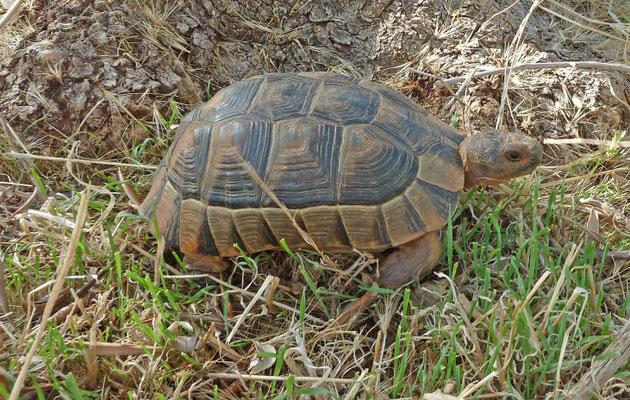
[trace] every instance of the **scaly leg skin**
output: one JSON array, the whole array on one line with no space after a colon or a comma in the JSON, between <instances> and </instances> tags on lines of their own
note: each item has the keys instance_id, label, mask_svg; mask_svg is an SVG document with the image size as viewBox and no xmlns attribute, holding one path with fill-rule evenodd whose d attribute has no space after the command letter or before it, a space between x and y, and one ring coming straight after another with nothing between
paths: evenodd
<instances>
[{"instance_id":1,"label":"scaly leg skin","mask_svg":"<svg viewBox=\"0 0 630 400\"><path fill-rule=\"evenodd\" d=\"M189 266L190 269L197 271L215 273L224 271L230 267L229 259L224 257L218 256L212 256L200 254L186 254L184 257L184 264Z\"/></svg>"},{"instance_id":2,"label":"scaly leg skin","mask_svg":"<svg viewBox=\"0 0 630 400\"><path fill-rule=\"evenodd\" d=\"M396 289L418 278L426 277L438 263L442 254L442 244L437 231L433 231L426 234L411 242L401 245L384 259L380 266L380 276L377 281L379 287ZM376 298L377 294L368 290L362 297L355 301L338 316L332 323L341 325L347 322L351 316L362 313Z\"/></svg>"},{"instance_id":3,"label":"scaly leg skin","mask_svg":"<svg viewBox=\"0 0 630 400\"><path fill-rule=\"evenodd\" d=\"M379 287L394 289L398 288L416 279L425 277L430 273L440 260L442 253L442 243L436 230L426 234L413 241L401 245L393 252L384 259L380 267L380 276L377 281Z\"/></svg>"}]
</instances>

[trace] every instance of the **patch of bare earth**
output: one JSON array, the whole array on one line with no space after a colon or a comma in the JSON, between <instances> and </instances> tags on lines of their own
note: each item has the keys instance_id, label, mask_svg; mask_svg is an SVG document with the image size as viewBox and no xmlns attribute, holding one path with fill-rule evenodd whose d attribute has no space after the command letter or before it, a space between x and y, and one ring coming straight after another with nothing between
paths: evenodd
<instances>
[{"instance_id":1,"label":"patch of bare earth","mask_svg":"<svg viewBox=\"0 0 630 400\"><path fill-rule=\"evenodd\" d=\"M0 268L0 388L11 388L26 364L29 372L21 396L75 396L74 386L105 398L152 398L157 392L168 398L269 397L317 386L341 398L417 397L436 390L464 398L472 394L524 398L564 393L588 373L593 355L601 355L627 319L628 258L609 258L595 264L598 279L566 279L570 271L589 270L585 242L621 254L630 250L630 156L627 131L630 118L630 74L611 64L627 64L630 7L622 1L546 1L533 8L531 1L385 1L72 0L26 0L16 20L0 29L0 114L6 122L0 144L0 244L4 258ZM118 166L142 194L148 192L154 167L168 147L179 117L232 82L263 72L328 70L384 82L412 98L436 116L466 132L498 128L520 130L548 143L539 176L466 196L451 233L456 247L439 265L442 272L457 271L453 277L435 277L411 291L411 296L381 295L373 307L346 327L329 327L326 322L342 311L348 297L362 294L353 276L369 283L377 264L370 255L332 256L335 267L306 252L291 257L282 252L235 259L231 274L204 278L182 269L176 254L162 250L129 205L115 174ZM26 356L41 326L45 303L58 273L67 265L69 278L61 277L54 313L34 359ZM445 87L440 81L485 70L534 63L551 63L548 68L495 73ZM598 379L600 397L628 397L627 367L625 373ZM586 292L598 301L589 304L586 324L576 309ZM600 62L598 68L558 67L565 61ZM484 222L505 234L499 239L473 226ZM490 301L492 310L481 315L474 306ZM518 270L528 284L504 278ZM528 269L535 261L544 267L538 275ZM85 163L64 163L67 157L93 160ZM86 214L82 235L79 217Z\"/></svg>"}]
</instances>

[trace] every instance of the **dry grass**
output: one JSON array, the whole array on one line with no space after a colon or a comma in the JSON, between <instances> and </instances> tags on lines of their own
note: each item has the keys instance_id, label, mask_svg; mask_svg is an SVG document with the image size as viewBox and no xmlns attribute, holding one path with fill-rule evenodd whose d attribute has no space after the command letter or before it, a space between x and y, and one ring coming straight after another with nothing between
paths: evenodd
<instances>
[{"instance_id":1,"label":"dry grass","mask_svg":"<svg viewBox=\"0 0 630 400\"><path fill-rule=\"evenodd\" d=\"M327 322L367 289L377 261L369 255L330 255L335 269L312 252L276 252L234 258L234 268L218 277L187 271L177 252L163 251L126 199L114 172L121 164L128 179L146 194L153 172L137 166L156 165L168 147L181 112L167 96L159 99L149 120L141 122L148 140L120 144L97 161L69 162L77 156L71 141L53 154L43 154L34 142L24 147L0 138L0 152L34 152L33 166L3 156L0 192L0 246L4 255L6 287L0 290L0 325L0 400L22 371L28 371L22 396L36 398L343 398L412 398L438 392L460 398L478 397L527 399L562 396L586 373L594 359L612 357L604 351L628 319L629 260L605 258L608 251L630 251L630 149L618 142L628 142L627 121L613 115L627 106L621 93L605 102L588 88L589 71L549 70L512 72L506 91L500 78L493 90L504 107L501 118L468 111L472 81L441 96L445 102L459 97L447 111L452 115L461 111L466 128L497 124L532 131L534 123L547 122L559 127L556 143L546 146L546 163L536 174L498 187L468 192L443 234L445 250L438 274L420 285L382 293L372 307L345 326L329 326ZM625 1L545 1L535 12L550 13L555 19L551 28L561 44L566 39L600 51L611 62L626 63L630 11ZM166 53L185 54L190 48L167 19L184 5L182 1L137 2L143 11L134 22L136 27L106 50L112 54L122 50L134 54L138 41L149 40ZM390 70L380 78L423 102L423 85L405 68L422 66L417 58ZM538 61L528 42L517 40L492 50L496 67ZM270 35L271 40L295 40L299 32L283 30L276 21L262 21L243 15L243 26ZM610 379L602 383L600 398L629 398L627 363ZM23 37L28 17L0 32L1 57L10 56L10 36ZM327 52L338 62L325 68L360 76L353 64L328 48L313 46L304 52ZM115 96L109 99L129 126L141 125ZM544 86L559 88L550 111L539 99ZM224 63L235 43L218 43L214 63ZM20 211L33 192L32 185L39 186L46 200ZM435 34L446 38L457 31L451 26L434 26ZM259 50L260 64L275 69L265 47ZM422 52L423 60L436 57L429 45ZM44 307L53 308L50 320ZM606 202L584 202L591 197ZM157 111L170 107L168 116ZM78 220L85 211L85 225ZM70 267L64 279L63 266Z\"/></svg>"}]
</instances>

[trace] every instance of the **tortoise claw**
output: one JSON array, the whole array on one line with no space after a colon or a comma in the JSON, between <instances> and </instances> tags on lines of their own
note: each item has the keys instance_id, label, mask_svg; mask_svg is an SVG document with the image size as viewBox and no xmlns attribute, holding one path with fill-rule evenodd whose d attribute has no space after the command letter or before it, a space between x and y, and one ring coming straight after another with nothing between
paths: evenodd
<instances>
[{"instance_id":1,"label":"tortoise claw","mask_svg":"<svg viewBox=\"0 0 630 400\"><path fill-rule=\"evenodd\" d=\"M348 322L352 316L360 314L364 312L374 300L378 297L377 293L371 291L367 291L358 299L354 301L341 313L332 321L327 325L329 326L342 325Z\"/></svg>"}]
</instances>

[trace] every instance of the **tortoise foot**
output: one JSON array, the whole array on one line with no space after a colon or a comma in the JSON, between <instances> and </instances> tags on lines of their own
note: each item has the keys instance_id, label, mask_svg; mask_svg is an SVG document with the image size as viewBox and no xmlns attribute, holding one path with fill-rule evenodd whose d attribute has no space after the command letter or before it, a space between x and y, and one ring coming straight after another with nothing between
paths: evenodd
<instances>
[{"instance_id":1,"label":"tortoise foot","mask_svg":"<svg viewBox=\"0 0 630 400\"><path fill-rule=\"evenodd\" d=\"M230 267L229 259L224 257L216 256L212 256L200 254L196 254L192 255L188 254L184 258L184 264L188 265L190 269L203 272L220 272L224 271Z\"/></svg>"},{"instance_id":2,"label":"tortoise foot","mask_svg":"<svg viewBox=\"0 0 630 400\"><path fill-rule=\"evenodd\" d=\"M380 265L380 276L377 282L379 286L392 289L396 289L416 279L425 277L430 273L440 260L442 253L442 243L436 230L426 234L413 241L401 245L393 252L386 257Z\"/></svg>"}]
</instances>

